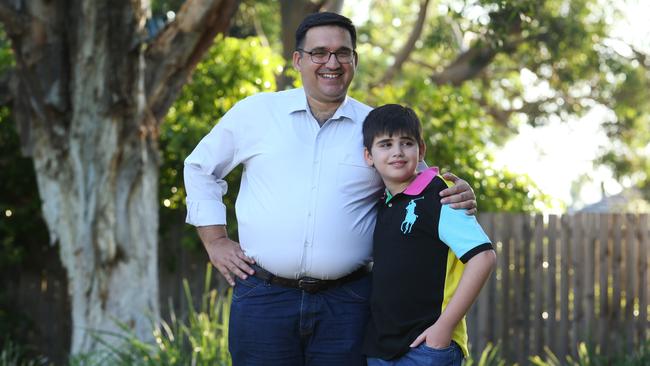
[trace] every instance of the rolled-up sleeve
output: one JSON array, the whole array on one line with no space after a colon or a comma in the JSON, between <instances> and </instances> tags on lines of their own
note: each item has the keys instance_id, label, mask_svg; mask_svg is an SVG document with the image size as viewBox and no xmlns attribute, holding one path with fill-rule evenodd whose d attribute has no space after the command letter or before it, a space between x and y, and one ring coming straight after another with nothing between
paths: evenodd
<instances>
[{"instance_id":1,"label":"rolled-up sleeve","mask_svg":"<svg viewBox=\"0 0 650 366\"><path fill-rule=\"evenodd\" d=\"M232 130L236 125L228 112L217 125L203 138L192 152L186 159L184 165L184 183L185 181L187 211L186 222L195 226L226 225L226 208L221 197L227 193L227 184L224 177L239 163L236 159L236 132Z\"/></svg>"}]
</instances>

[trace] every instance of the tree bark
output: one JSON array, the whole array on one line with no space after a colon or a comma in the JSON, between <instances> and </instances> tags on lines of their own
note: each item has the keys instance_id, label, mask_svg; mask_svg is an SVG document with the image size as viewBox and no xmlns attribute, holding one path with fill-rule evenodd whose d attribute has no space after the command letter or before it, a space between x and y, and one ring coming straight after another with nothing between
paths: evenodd
<instances>
[{"instance_id":1,"label":"tree bark","mask_svg":"<svg viewBox=\"0 0 650 366\"><path fill-rule=\"evenodd\" d=\"M11 88L13 113L19 126L24 151L33 158L44 215L52 243L59 243L62 264L66 267L72 310L72 353L92 351L99 346L92 332L98 332L110 344L121 340L100 332L119 332L118 323L125 325L141 339L151 339L151 322L158 319L159 309L157 257L158 209L158 127L167 110L216 34L227 28L237 3L232 0L189 0L179 12L176 23L166 29L147 47L144 27L149 11L148 1L70 0L0 1L0 17L12 42L16 59L15 82Z\"/></svg>"}]
</instances>

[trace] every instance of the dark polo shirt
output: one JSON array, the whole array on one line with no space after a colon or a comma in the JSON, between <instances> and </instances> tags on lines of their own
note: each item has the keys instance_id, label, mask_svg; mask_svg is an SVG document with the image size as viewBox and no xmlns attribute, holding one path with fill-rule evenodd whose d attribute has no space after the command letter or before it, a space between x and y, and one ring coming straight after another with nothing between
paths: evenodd
<instances>
[{"instance_id":1,"label":"dark polo shirt","mask_svg":"<svg viewBox=\"0 0 650 366\"><path fill-rule=\"evenodd\" d=\"M398 358L410 350L409 346L422 332L436 321L453 295L463 272L464 264L477 253L492 249L491 243L474 216L466 215L464 210L455 210L440 203L439 192L449 186L438 174L438 168L429 168L418 175L405 191L392 197L387 193L387 198L380 204L374 233L371 308L371 319L367 328L363 349L366 356L387 359ZM468 356L466 324L464 317L453 331L452 338Z\"/></svg>"}]
</instances>

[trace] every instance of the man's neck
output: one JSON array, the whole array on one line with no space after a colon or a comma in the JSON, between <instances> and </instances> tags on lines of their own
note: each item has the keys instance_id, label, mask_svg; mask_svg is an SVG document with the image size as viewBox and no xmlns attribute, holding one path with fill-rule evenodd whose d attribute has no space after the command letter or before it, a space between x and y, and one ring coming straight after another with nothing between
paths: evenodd
<instances>
[{"instance_id":1,"label":"man's neck","mask_svg":"<svg viewBox=\"0 0 650 366\"><path fill-rule=\"evenodd\" d=\"M314 99L308 97L307 99L310 110L313 116L318 122L322 128L323 124L333 116L338 108L339 108L343 101L328 103L320 102Z\"/></svg>"}]
</instances>

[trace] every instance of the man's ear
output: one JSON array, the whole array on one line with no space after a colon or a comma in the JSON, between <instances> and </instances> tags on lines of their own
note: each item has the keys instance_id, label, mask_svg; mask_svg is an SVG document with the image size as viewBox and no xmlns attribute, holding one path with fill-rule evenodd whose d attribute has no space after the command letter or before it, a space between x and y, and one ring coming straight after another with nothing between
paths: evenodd
<instances>
[{"instance_id":1,"label":"man's ear","mask_svg":"<svg viewBox=\"0 0 650 366\"><path fill-rule=\"evenodd\" d=\"M302 56L301 52L297 51L294 51L292 57L292 61L293 65L296 70L300 71L300 62L302 58Z\"/></svg>"},{"instance_id":2,"label":"man's ear","mask_svg":"<svg viewBox=\"0 0 650 366\"><path fill-rule=\"evenodd\" d=\"M371 167L375 166L374 165L374 162L372 156L370 152L367 148L364 147L364 158L367 164Z\"/></svg>"}]
</instances>

